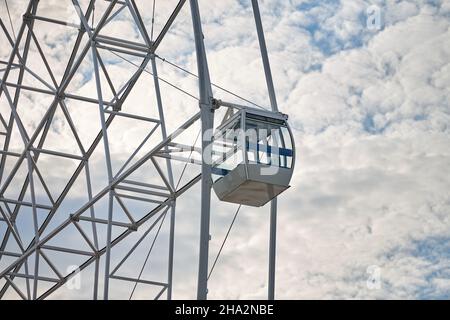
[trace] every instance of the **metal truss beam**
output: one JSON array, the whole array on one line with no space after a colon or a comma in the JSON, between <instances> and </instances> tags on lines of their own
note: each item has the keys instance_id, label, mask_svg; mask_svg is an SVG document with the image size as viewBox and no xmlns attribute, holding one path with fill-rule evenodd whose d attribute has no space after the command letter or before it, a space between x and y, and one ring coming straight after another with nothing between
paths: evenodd
<instances>
[{"instance_id":1,"label":"metal truss beam","mask_svg":"<svg viewBox=\"0 0 450 320\"><path fill-rule=\"evenodd\" d=\"M53 280L57 286L38 297L38 282L51 279L39 275L39 253L35 259L34 275L24 274L18 272L32 254L43 249L90 257L83 266L96 262L96 280L93 298L97 298L99 256L109 255L112 247L138 228L146 221L163 208L171 208L171 217L168 280L159 296L166 290L171 299L173 257L174 219L175 209L174 200L199 180L198 176L182 187L175 191L170 161L166 161L166 169L162 169L152 157L158 150L166 148L165 143L172 140L177 134L168 136L166 132L162 104L153 52L157 49L185 2L180 1L155 41L150 41L144 23L134 0L119 1L115 0L111 1L96 26L90 26L88 22L94 8L95 1L91 0L85 13L79 15L80 25L70 23L36 14L38 2L31 0L29 4L15 42L1 20L0 25L12 47L9 61L0 61L6 67L1 70L2 74L0 96L9 96L8 88L14 90L14 96L8 99L11 110L10 122L4 121L6 138L0 153L0 203L14 205L14 209L9 216L3 215L1 221L9 223L1 245L0 257L7 256L20 258L0 273L7 281L0 292L0 297L4 296L10 286L24 298L31 298L22 293L13 282L15 277L34 281L32 288L34 298L44 298L67 280L67 275ZM158 127L162 129L163 141L148 154L128 169L129 161L115 177L109 168L109 184L98 195L93 195L90 187L89 160L102 141L107 151L107 167L110 162L107 129L116 117L123 117L142 122L148 122L157 124L148 136ZM77 28L79 32L61 82L57 84L50 65L33 30L34 20ZM78 166L55 201L47 191L51 199L51 205L37 203L34 195L31 202L24 200L26 194L34 188L34 174L43 182L38 160L41 153L80 162ZM157 103L159 118L151 118L120 111L122 105L135 85L147 64L153 58L153 70L156 75L155 82L158 98ZM102 121L102 128L89 147L85 147L78 136L75 125L71 122L70 113L65 104L66 99L74 100L98 105ZM122 89L116 91L98 50L100 48L134 55L143 59L141 65ZM45 237L41 237L83 169L86 173L89 202ZM34 132L28 134L15 110L20 107L19 97L22 90L44 94L54 98ZM54 115L57 108L61 108L70 124L71 129L81 151L81 156L43 147ZM98 99L72 94L65 91L90 49L92 53L97 82ZM145 40L145 44L100 34L101 29L113 20L114 16L125 9L129 10L139 31ZM13 234L19 242L18 235L15 231L15 222L23 207L29 207L34 210L35 222L35 235L31 242L19 253L4 251ZM115 199L130 218L130 224L112 221L112 205L108 220L95 218L94 203L109 193L110 203ZM51 245L47 243L55 236L61 233L68 225L74 225L81 236L91 248L92 252ZM155 165L156 173L161 175L165 185L153 186L144 182L132 181L142 187L122 185L127 177L148 161ZM53 83L47 83L26 64L31 42L35 44ZM122 198L153 202L157 204L157 208L138 221L134 221ZM19 169L25 161L28 165L28 172L17 200L4 197L4 192L10 189ZM26 148L20 153L9 151L10 136L14 125L19 125ZM99 250L96 229L96 224L107 224L109 229L107 244ZM103 101L100 80L100 72L106 77L109 87L115 96L114 101ZM24 73L29 73L48 89L22 84ZM94 231L94 243L76 221L85 221L91 223ZM15 157L15 164L3 181L6 157ZM111 226L125 227L126 231L117 238L111 239ZM105 266L106 270L104 298L108 298L109 264L108 257ZM41 225L37 225L37 209L47 210L46 217ZM14 83L7 80L11 71L19 68L19 77ZM164 198L160 201L152 200L135 194ZM195 115L188 123L188 127L199 119L199 115ZM84 34L88 34L90 40L83 48ZM56 271L53 263L46 255L44 260ZM147 188L156 187L170 192L152 191ZM135 281L150 284L165 282L150 282L138 279ZM23 51L19 53L19 43L25 43ZM82 215L85 210L90 210L91 216ZM122 5L113 15L112 13L116 5ZM119 194L120 189L128 194ZM15 59L19 60L20 64L14 63ZM78 2L74 1L75 6L79 7Z\"/></svg>"},{"instance_id":2,"label":"metal truss beam","mask_svg":"<svg viewBox=\"0 0 450 320\"><path fill-rule=\"evenodd\" d=\"M207 299L210 209L211 201L211 165L202 160L210 142L204 134L214 128L214 113L213 96L204 42L198 0L189 0L197 59L199 98L159 77L156 59L158 50L187 1L179 0L155 39L148 29L149 20L143 18L136 0L90 0L83 10L78 0L70 1L80 23L67 22L67 17L46 17L39 0L29 0L19 30L9 30L0 18L0 31L6 36L10 56L0 61L0 168L0 224L6 226L6 231L0 235L0 279L6 280L0 290L0 298L6 298L12 291L23 299L46 299L78 274L93 265L92 299L110 299L112 280L157 287L156 300L167 294L167 299L172 299L175 240L176 201L188 190L201 180L201 206L200 245L197 299ZM156 229L154 242L163 224L168 224L167 261L166 278L149 280L136 277L120 275L121 267ZM159 82L165 83L196 100L200 109L170 134L166 126L165 103ZM149 129L145 136L118 169L112 151L114 123L127 120ZM65 67L60 73L49 55L37 29L42 25L58 27L72 33L76 30ZM142 108L153 108L152 117L133 112L127 103L145 71L153 77L147 88L155 92L155 104L142 100ZM252 0L256 26L272 109L278 111L257 1ZM93 135L85 142L83 128L75 121L73 105L80 104L95 108L100 120ZM125 12L141 40L126 39L121 35L107 33L105 28ZM271 211L269 282L269 298L274 298L275 261L276 201L272 201ZM71 150L60 150L48 143L54 132L54 122L63 121L70 137L75 142ZM117 86L106 54L111 54L133 65L126 81ZM90 64L94 97L72 88L86 60ZM70 162L74 166L65 178L65 186L53 185L45 160L49 158L53 159L53 166L62 166ZM177 141L182 133L201 121L201 147ZM201 165L201 172L190 172L188 179L182 180L184 169L176 184L173 166L180 163ZM42 101L35 97L36 105L42 108L30 126L25 115L29 104L24 96L43 97ZM60 266L54 255L67 255L82 262L76 270L68 271ZM97 187L96 167L92 168L98 152L102 154L103 166L107 177L101 186ZM66 204L72 200L72 191L78 189L80 184L84 186L82 199L68 212ZM149 170L157 182L151 183L138 175L142 168ZM69 234L79 241L72 245L57 238ZM138 214L130 203L146 209ZM126 244L125 252L115 249L118 244ZM44 282L52 286L44 291L39 284ZM33 59L40 60L41 69L34 65ZM117 264L114 254L122 256ZM25 231L22 225L24 218L27 223ZM159 133L161 139L151 139ZM139 235L137 241L131 234ZM122 211L122 219L116 215Z\"/></svg>"}]
</instances>

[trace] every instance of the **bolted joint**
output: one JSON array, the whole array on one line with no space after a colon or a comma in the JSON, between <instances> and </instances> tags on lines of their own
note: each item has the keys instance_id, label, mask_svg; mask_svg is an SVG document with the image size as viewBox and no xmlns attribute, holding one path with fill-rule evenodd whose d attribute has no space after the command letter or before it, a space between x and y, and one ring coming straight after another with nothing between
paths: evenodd
<instances>
[{"instance_id":1,"label":"bolted joint","mask_svg":"<svg viewBox=\"0 0 450 320\"><path fill-rule=\"evenodd\" d=\"M113 110L114 112L118 112L121 111L122 107L122 103L119 99L119 101L116 102L118 103L113 104Z\"/></svg>"},{"instance_id":2,"label":"bolted joint","mask_svg":"<svg viewBox=\"0 0 450 320\"><path fill-rule=\"evenodd\" d=\"M216 99L212 97L211 100L211 105L213 110L214 110L218 109L221 105L222 101L220 99Z\"/></svg>"},{"instance_id":3,"label":"bolted joint","mask_svg":"<svg viewBox=\"0 0 450 320\"><path fill-rule=\"evenodd\" d=\"M134 223L127 228L131 231L137 231L138 230L138 226Z\"/></svg>"},{"instance_id":4,"label":"bolted joint","mask_svg":"<svg viewBox=\"0 0 450 320\"><path fill-rule=\"evenodd\" d=\"M80 220L78 216L73 214L70 214L69 216L71 221L75 222L79 222Z\"/></svg>"},{"instance_id":5,"label":"bolted joint","mask_svg":"<svg viewBox=\"0 0 450 320\"><path fill-rule=\"evenodd\" d=\"M33 17L30 13L25 13L23 16L23 21L27 23L32 21Z\"/></svg>"},{"instance_id":6,"label":"bolted joint","mask_svg":"<svg viewBox=\"0 0 450 320\"><path fill-rule=\"evenodd\" d=\"M173 192L168 196L169 202L169 206L171 206L175 205L176 201L176 196L175 192Z\"/></svg>"},{"instance_id":7,"label":"bolted joint","mask_svg":"<svg viewBox=\"0 0 450 320\"><path fill-rule=\"evenodd\" d=\"M200 109L207 108L208 108L210 112L214 113L214 111L218 108L217 106L213 104L213 100L215 99L211 98L209 102L210 103L201 103L200 101L199 105Z\"/></svg>"},{"instance_id":8,"label":"bolted joint","mask_svg":"<svg viewBox=\"0 0 450 320\"><path fill-rule=\"evenodd\" d=\"M57 92L56 96L59 101L61 101L65 100L66 96L64 92L59 92L61 91Z\"/></svg>"},{"instance_id":9,"label":"bolted joint","mask_svg":"<svg viewBox=\"0 0 450 320\"><path fill-rule=\"evenodd\" d=\"M80 19L80 24L78 29L80 33L85 33L87 31L83 23L82 24Z\"/></svg>"}]
</instances>

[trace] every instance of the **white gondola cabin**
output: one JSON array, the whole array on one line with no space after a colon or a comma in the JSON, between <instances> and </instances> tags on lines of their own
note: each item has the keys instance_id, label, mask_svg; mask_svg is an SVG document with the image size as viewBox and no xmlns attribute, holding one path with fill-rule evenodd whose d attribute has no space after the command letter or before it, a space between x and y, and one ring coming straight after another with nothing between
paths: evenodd
<instances>
[{"instance_id":1,"label":"white gondola cabin","mask_svg":"<svg viewBox=\"0 0 450 320\"><path fill-rule=\"evenodd\" d=\"M214 134L212 171L213 175L213 188L219 199L223 201L258 207L262 206L287 189L293 172L295 150L292 134L287 122L287 116L281 113L265 111L247 107L241 109L222 124Z\"/></svg>"}]
</instances>

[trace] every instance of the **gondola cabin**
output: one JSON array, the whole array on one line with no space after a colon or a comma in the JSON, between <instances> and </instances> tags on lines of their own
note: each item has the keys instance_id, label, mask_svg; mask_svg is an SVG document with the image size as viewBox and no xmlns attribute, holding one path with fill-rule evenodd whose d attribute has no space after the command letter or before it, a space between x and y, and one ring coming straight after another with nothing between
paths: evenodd
<instances>
[{"instance_id":1,"label":"gondola cabin","mask_svg":"<svg viewBox=\"0 0 450 320\"><path fill-rule=\"evenodd\" d=\"M212 151L213 157L212 169L213 189L220 200L245 205L258 207L262 206L287 189L293 172L295 152L292 133L287 122L287 116L281 113L265 111L252 108L242 108L221 124L215 133Z\"/></svg>"}]
</instances>

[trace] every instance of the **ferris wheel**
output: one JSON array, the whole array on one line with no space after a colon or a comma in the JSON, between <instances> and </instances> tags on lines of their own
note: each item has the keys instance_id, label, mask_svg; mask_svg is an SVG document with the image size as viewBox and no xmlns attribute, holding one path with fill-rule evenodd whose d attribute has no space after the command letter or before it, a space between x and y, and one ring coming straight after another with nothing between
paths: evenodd
<instances>
[{"instance_id":1,"label":"ferris wheel","mask_svg":"<svg viewBox=\"0 0 450 320\"><path fill-rule=\"evenodd\" d=\"M4 7L9 18L0 20L0 27L7 53L0 61L0 298L42 299L57 297L59 292L82 272L89 270L89 299L109 299L111 291L122 282L134 284L131 299L138 284L148 287L149 299L172 299L175 241L179 238L175 226L178 198L200 183L200 202L192 209L200 212L197 293L197 299L207 299L209 279L241 206L270 206L270 230L268 299L275 298L275 271L277 196L288 190L295 164L295 146L287 115L279 111L265 41L258 1L250 0L271 108L266 108L211 81L206 51L198 0L180 0L170 5L164 21L155 21L158 1L112 0L88 0L58 1L58 15L45 8L45 0L26 1L19 29L14 27L7 0ZM197 70L193 71L166 57L168 49L160 50L182 12L191 19L189 28L183 29L195 46ZM234 204L234 217L213 265L209 265L211 198L215 194L220 201ZM143 279L144 266L150 262L152 249L163 228L167 231L165 246L167 262L151 280ZM125 264L131 263L146 239L153 239L144 256L144 264L134 277L120 272ZM172 68L173 74L193 79L197 93L159 75L158 70L163 67ZM49 39L40 30L54 28L55 36ZM63 63L55 65L51 60L56 54ZM124 30L132 30L136 36L126 38ZM138 97L148 95L149 100L143 101ZM171 100L175 95L181 98L175 103ZM183 111L185 104L195 107ZM142 135L134 140L134 131ZM67 269L68 262L76 267ZM171 49L174 57L177 49Z\"/></svg>"}]
</instances>

